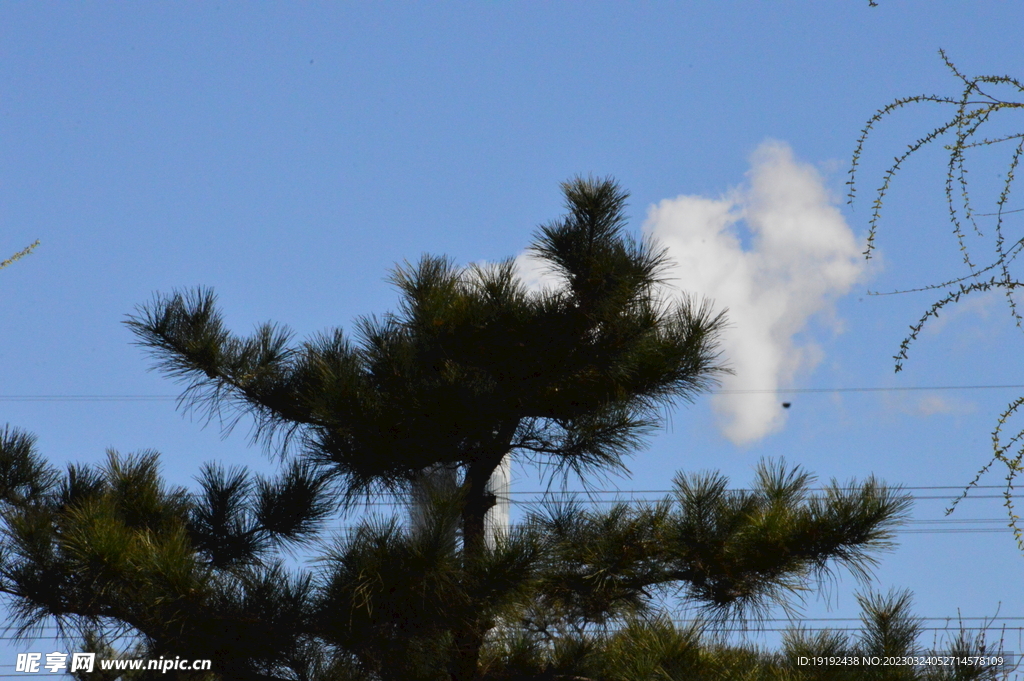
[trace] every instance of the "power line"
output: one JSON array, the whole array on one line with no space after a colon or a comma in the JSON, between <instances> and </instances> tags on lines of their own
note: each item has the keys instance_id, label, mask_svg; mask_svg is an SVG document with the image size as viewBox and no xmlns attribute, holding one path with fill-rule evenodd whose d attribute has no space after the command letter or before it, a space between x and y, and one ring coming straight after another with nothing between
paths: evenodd
<instances>
[{"instance_id":1,"label":"power line","mask_svg":"<svg viewBox=\"0 0 1024 681\"><path fill-rule=\"evenodd\" d=\"M618 493L641 494L661 494L671 492L671 489L626 489L624 490L589 490L587 494L614 494ZM901 486L901 490L963 490L966 485L960 484L956 485L929 485ZM530 494L534 495L557 494L573 494L577 492L569 490L522 490L510 492L514 494ZM973 485L970 489L1006 489L1005 483L997 485ZM822 491L834 488L830 487L808 487L807 491ZM753 491L746 488L731 488L731 491ZM837 489L859 489L858 486L847 487L842 485Z\"/></svg>"},{"instance_id":2,"label":"power line","mask_svg":"<svg viewBox=\"0 0 1024 681\"><path fill-rule=\"evenodd\" d=\"M588 495L601 494L669 494L675 490L669 489L628 489L624 490L590 490L583 492L579 492L568 490L530 490L510 491L514 495L532 495L539 496L584 494ZM900 489L904 491L911 491L964 490L966 485L943 485L901 486ZM826 487L807 487L806 491L825 491L833 489L848 490L859 489L859 486L839 486L838 488ZM998 485L973 485L969 489L1007 489L1005 484ZM750 492L755 490L747 488L731 488L730 491L737 492Z\"/></svg>"},{"instance_id":3,"label":"power line","mask_svg":"<svg viewBox=\"0 0 1024 681\"><path fill-rule=\"evenodd\" d=\"M657 503L672 497L676 491L671 489L628 490L589 490L585 491L559 490L513 490L507 493L512 497L525 497L529 498L513 498L508 501L514 505L554 504L561 502L570 502L590 504L609 504L624 503L628 504ZM908 494L912 501L949 500L958 497L967 489L965 485L950 486L908 486L892 487L893 491L904 492L949 490L950 494ZM1007 499L1007 485L974 485L967 490L1004 490L997 494L970 494L964 497L963 501L978 499ZM377 493L366 493L367 501L355 503L355 506L393 506L403 504L407 500L400 496L387 500L371 500ZM862 489L858 486L841 486L833 488L806 488L807 492L853 491ZM728 493L755 493L759 490L746 488L729 488ZM1017 492L1009 491L1009 497L1015 499L1024 498L1024 490ZM807 498L817 498L812 494ZM606 495L614 495L611 499Z\"/></svg>"},{"instance_id":4,"label":"power line","mask_svg":"<svg viewBox=\"0 0 1024 681\"><path fill-rule=\"evenodd\" d=\"M1002 389L1024 389L1024 385L972 385L970 386L917 386L873 387L823 388L758 389L747 389L717 390L709 391L713 394L780 394L819 393L854 392L887 392L910 391L938 391L961 390Z\"/></svg>"},{"instance_id":5,"label":"power line","mask_svg":"<svg viewBox=\"0 0 1024 681\"><path fill-rule=\"evenodd\" d=\"M573 499L582 503L601 504L624 503L642 503L646 502L653 503L663 500L662 498L631 498L627 499L591 499L587 500ZM960 495L909 495L913 501L924 501L939 500L948 501ZM568 501L572 497L564 497L560 499L553 499L517 500L513 499L509 502L514 505L526 505L536 503L552 503L563 500ZM1005 500L1008 496L1004 494L979 494L964 497L963 501L981 499L998 499ZM1017 499L1024 498L1024 492L1009 494L1010 499ZM370 502L366 505L376 506L389 505L390 502ZM735 492L749 490L729 490ZM666 490L665 495L673 493ZM961 492L963 488L958 488Z\"/></svg>"},{"instance_id":6,"label":"power line","mask_svg":"<svg viewBox=\"0 0 1024 681\"><path fill-rule=\"evenodd\" d=\"M992 519L985 522L1002 523L1001 527L938 527L908 528L900 527L892 528L891 532L898 535L911 534L997 534L1001 533L1012 534L1013 530L1007 523L1006 519ZM336 525L326 528L330 530L352 533L360 529L362 525ZM922 520L918 521L907 521L911 523L917 522L924 524L928 524L942 521L933 521Z\"/></svg>"},{"instance_id":7,"label":"power line","mask_svg":"<svg viewBox=\"0 0 1024 681\"><path fill-rule=\"evenodd\" d=\"M81 394L79 395L0 395L0 401L9 402L157 402L178 400L178 396L168 395L93 395Z\"/></svg>"},{"instance_id":8,"label":"power line","mask_svg":"<svg viewBox=\"0 0 1024 681\"><path fill-rule=\"evenodd\" d=\"M1024 621L1024 616L961 616L957 615L937 616L922 616L914 615L912 619L924 621L937 621L953 623L963 621L975 621L992 623L1006 621ZM798 625L803 622L862 622L862 617L840 616L833 617L801 617L797 618L785 617L757 618L762 622L780 622ZM40 630L53 631L57 629L56 625L44 625L39 626ZM675 617L671 619L676 622L687 622L692 620L680 617ZM0 640L12 640L19 637L13 636L0 637ZM0 663L0 667L5 666Z\"/></svg>"},{"instance_id":9,"label":"power line","mask_svg":"<svg viewBox=\"0 0 1024 681\"><path fill-rule=\"evenodd\" d=\"M734 394L798 394L831 393L884 392L919 391L983 390L990 389L1024 389L1024 385L1006 384L1001 385L933 386L854 387L824 388L786 388L764 389L728 389L710 390L709 394L729 395ZM153 402L174 401L181 398L177 395L137 395L125 394L121 395L71 394L42 395L0 395L0 401L11 402Z\"/></svg>"}]
</instances>

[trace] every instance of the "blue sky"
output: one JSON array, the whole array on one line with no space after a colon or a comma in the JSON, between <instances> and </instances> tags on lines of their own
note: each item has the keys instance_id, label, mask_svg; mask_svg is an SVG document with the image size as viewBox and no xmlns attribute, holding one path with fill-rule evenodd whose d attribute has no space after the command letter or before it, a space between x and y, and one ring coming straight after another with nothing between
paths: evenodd
<instances>
[{"instance_id":1,"label":"blue sky","mask_svg":"<svg viewBox=\"0 0 1024 681\"><path fill-rule=\"evenodd\" d=\"M674 242L681 287L734 309L730 361L739 368L730 389L889 388L1022 384L1015 330L999 298L979 298L925 331L903 372L894 376L891 355L933 295L870 296L866 293L918 286L961 271L941 196L944 170L941 148L922 153L893 184L874 261L861 260L873 189L893 156L943 118L939 108L909 109L882 123L865 150L858 202L846 205L846 172L859 130L874 110L900 95L958 92L936 51L942 47L965 73L1024 74L1019 42L1024 6L1014 3L879 0L880 7L847 2L534 3L146 3L5 3L0 6L0 257L40 239L38 251L0 273L0 420L37 434L41 451L55 461L100 461L106 448L161 451L168 479L185 485L208 459L266 469L269 461L246 440L244 424L229 437L175 411L173 401L26 400L16 396L176 395L176 386L153 372L122 321L156 293L203 284L217 290L230 326L242 334L266 319L288 324L300 337L393 307L396 295L384 280L390 267L425 253L445 253L465 264L522 254L536 227L561 213L559 183L577 174L614 175L629 191L632 227ZM827 478L877 477L911 487L964 485L990 457L989 431L1015 390L836 392L708 396L674 411L664 430L632 460L633 478L609 481L623 489L665 489L676 470L721 469L742 487L761 457L783 457ZM881 557L875 587L912 589L921 616L1024 616L1020 555L1009 533L902 533L898 550ZM807 617L854 615L856 582L847 576L804 606ZM968 499L952 519L1004 519L1000 499ZM996 179L998 158L981 157L975 176L982 200ZM920 499L914 520L940 520L946 501ZM517 470L515 489L539 489L534 471ZM981 482L999 485L998 471Z\"/></svg>"}]
</instances>

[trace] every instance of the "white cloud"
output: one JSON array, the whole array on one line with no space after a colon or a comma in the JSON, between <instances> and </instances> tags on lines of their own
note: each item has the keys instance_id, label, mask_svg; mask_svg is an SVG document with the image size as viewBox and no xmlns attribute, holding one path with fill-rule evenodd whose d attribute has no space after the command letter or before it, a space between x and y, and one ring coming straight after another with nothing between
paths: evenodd
<instances>
[{"instance_id":1,"label":"white cloud","mask_svg":"<svg viewBox=\"0 0 1024 681\"><path fill-rule=\"evenodd\" d=\"M747 184L716 200L695 195L666 199L651 207L643 229L668 248L676 265L670 273L675 288L712 298L719 308L728 308L730 325L723 342L724 354L735 374L724 379L722 390L772 390L791 386L796 376L813 368L823 356L819 347L810 342L798 343L797 336L812 318L834 322L834 299L846 294L863 273L862 246L857 241L813 167L795 160L787 144L768 140L753 153ZM782 427L786 417L776 393L725 393L712 398L721 429L736 444L751 443Z\"/></svg>"},{"instance_id":2,"label":"white cloud","mask_svg":"<svg viewBox=\"0 0 1024 681\"><path fill-rule=\"evenodd\" d=\"M915 411L919 414L925 416L929 416L939 414L949 414L954 413L960 410L958 406L944 399L938 395L926 395L917 400Z\"/></svg>"},{"instance_id":3,"label":"white cloud","mask_svg":"<svg viewBox=\"0 0 1024 681\"><path fill-rule=\"evenodd\" d=\"M980 322L987 322L991 320L997 307L1005 302L1005 291L992 290L985 292L980 292L964 298L953 305L946 306L937 317L931 318L924 327L924 333L930 335L938 335L952 322L958 322L965 317L975 317L973 321L975 326Z\"/></svg>"},{"instance_id":4,"label":"white cloud","mask_svg":"<svg viewBox=\"0 0 1024 681\"><path fill-rule=\"evenodd\" d=\"M664 200L650 208L643 229L669 250L675 265L668 274L674 294L683 291L712 299L718 309L728 308L729 326L723 340L723 355L735 374L722 379L722 391L769 391L792 386L795 378L816 366L824 354L814 342L796 340L812 318L825 323L837 332L841 328L832 303L847 292L864 273L863 244L858 243L814 167L795 160L788 144L767 140L752 155L748 183L717 199L686 195ZM771 392L723 393L712 398L722 432L736 444L749 444L781 428L785 420L781 397ZM557 283L537 260L522 253L516 260L520 275L532 289Z\"/></svg>"},{"instance_id":5,"label":"white cloud","mask_svg":"<svg viewBox=\"0 0 1024 681\"><path fill-rule=\"evenodd\" d=\"M550 266L526 252L519 254L516 258L516 267L519 276L530 290L539 290L549 287L558 286L558 279L548 270Z\"/></svg>"},{"instance_id":6,"label":"white cloud","mask_svg":"<svg viewBox=\"0 0 1024 681\"><path fill-rule=\"evenodd\" d=\"M923 395L916 395L896 393L885 397L883 403L888 410L919 417L928 417L938 415L961 415L975 412L977 407L973 402L929 392Z\"/></svg>"}]
</instances>

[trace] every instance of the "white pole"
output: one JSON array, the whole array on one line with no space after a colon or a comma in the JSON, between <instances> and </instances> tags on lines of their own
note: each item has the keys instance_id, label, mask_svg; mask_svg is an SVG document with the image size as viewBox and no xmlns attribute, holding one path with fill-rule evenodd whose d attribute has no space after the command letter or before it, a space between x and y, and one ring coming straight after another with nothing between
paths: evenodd
<instances>
[{"instance_id":1,"label":"white pole","mask_svg":"<svg viewBox=\"0 0 1024 681\"><path fill-rule=\"evenodd\" d=\"M416 531L424 529L428 521L426 513L432 496L453 493L458 483L457 467L453 465L436 465L424 471L418 481L413 485L410 509L411 526ZM511 456L505 456L488 481L487 491L496 497L496 504L486 513L484 521L486 546L493 550L496 545L497 536L508 531L510 520Z\"/></svg>"},{"instance_id":2,"label":"white pole","mask_svg":"<svg viewBox=\"0 0 1024 681\"><path fill-rule=\"evenodd\" d=\"M511 457L506 455L494 472L488 482L487 490L496 497L495 506L488 510L485 516L485 542L488 548L493 550L496 545L497 535L507 533L510 525L510 495L511 473Z\"/></svg>"},{"instance_id":3,"label":"white pole","mask_svg":"<svg viewBox=\"0 0 1024 681\"><path fill-rule=\"evenodd\" d=\"M437 464L423 471L412 487L411 503L409 508L411 524L414 532L420 532L426 529L429 519L427 515L432 499L449 496L454 493L457 485L457 467L453 465Z\"/></svg>"}]
</instances>

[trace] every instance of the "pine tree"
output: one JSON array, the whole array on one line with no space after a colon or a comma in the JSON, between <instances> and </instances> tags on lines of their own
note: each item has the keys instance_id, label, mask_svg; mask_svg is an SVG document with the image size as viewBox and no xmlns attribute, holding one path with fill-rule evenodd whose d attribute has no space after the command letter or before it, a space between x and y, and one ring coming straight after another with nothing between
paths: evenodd
<instances>
[{"instance_id":1,"label":"pine tree","mask_svg":"<svg viewBox=\"0 0 1024 681\"><path fill-rule=\"evenodd\" d=\"M732 492L721 475L680 475L673 496L658 504L593 511L571 502L532 514L487 545L484 518L496 500L486 484L506 456L585 479L624 468L623 458L641 447L671 404L696 398L723 370L716 343L725 318L694 298L660 298L666 252L625 232L625 193L612 181L577 179L564 185L568 215L539 229L530 251L550 268L559 285L537 293L524 287L511 260L486 267L458 267L447 258L431 257L398 268L391 278L403 296L396 313L358 320L354 337L335 330L295 344L286 328L266 323L245 339L226 330L212 291L194 290L156 298L127 321L163 372L186 382L185 403L224 418L254 417L257 438L285 459L276 479L206 465L194 495L162 483L154 455L110 456L103 468L72 467L62 474L46 465L26 434L8 429L0 440L0 503L6 528L0 558L0 584L25 627L52 616L80 636L111 628L135 635L148 653L213 659L215 675L225 679L496 679L617 678L610 652L632 633L656 627L663 600L675 593L710 616L755 615L842 566L864 575L909 507L905 495L876 481L829 485L823 494L811 494L812 476L781 464L763 464L751 492ZM368 520L337 542L324 540L324 521L370 494L401 496L438 465L455 471L455 488L434 495L415 529L396 518ZM280 553L304 546L321 557L314 569L286 568Z\"/></svg>"}]
</instances>

